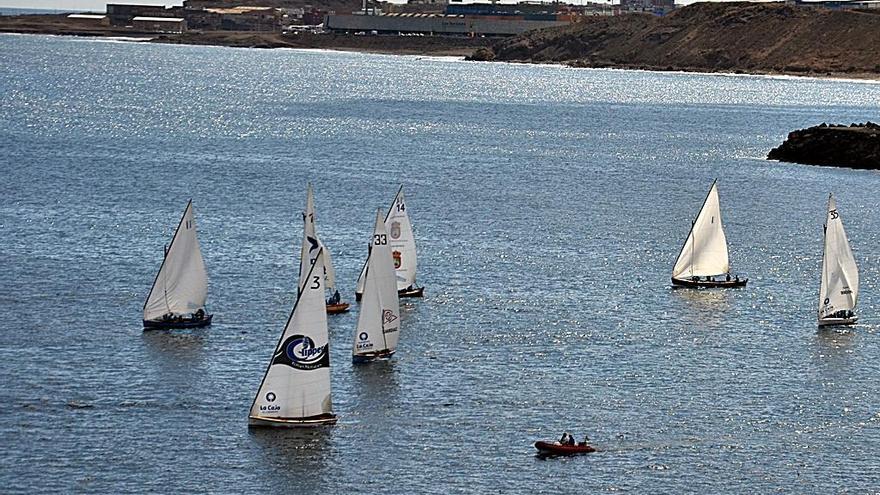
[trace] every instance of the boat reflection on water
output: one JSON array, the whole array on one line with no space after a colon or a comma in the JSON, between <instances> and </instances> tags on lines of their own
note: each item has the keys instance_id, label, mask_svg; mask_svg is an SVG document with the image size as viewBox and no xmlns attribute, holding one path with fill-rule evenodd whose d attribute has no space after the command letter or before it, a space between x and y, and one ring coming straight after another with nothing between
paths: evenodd
<instances>
[{"instance_id":1,"label":"boat reflection on water","mask_svg":"<svg viewBox=\"0 0 880 495\"><path fill-rule=\"evenodd\" d=\"M321 487L326 485L328 474L327 470L328 460L334 448L334 435L337 429L331 425L311 428L248 428L248 434L265 460L261 464L263 469L273 471L269 479L273 480L282 491L289 491L290 487L297 487L297 493L317 493Z\"/></svg>"},{"instance_id":2,"label":"boat reflection on water","mask_svg":"<svg viewBox=\"0 0 880 495\"><path fill-rule=\"evenodd\" d=\"M679 319L686 320L703 325L712 322L721 322L730 316L726 314L731 307L731 300L733 296L729 289L709 289L675 288L672 292L672 306L684 306L679 308L671 307L670 313L677 314Z\"/></svg>"},{"instance_id":3,"label":"boat reflection on water","mask_svg":"<svg viewBox=\"0 0 880 495\"><path fill-rule=\"evenodd\" d=\"M366 363L354 365L352 372L352 388L357 391L354 395L347 398L355 422L373 425L386 423L388 419L388 413L399 408L400 404L397 362L399 358L395 356L389 359L379 359Z\"/></svg>"},{"instance_id":4,"label":"boat reflection on water","mask_svg":"<svg viewBox=\"0 0 880 495\"><path fill-rule=\"evenodd\" d=\"M850 327L839 326L837 327L820 327L815 333L813 355L813 359L818 362L824 363L833 367L837 364L848 364L849 358L857 344L859 338L859 334L854 328Z\"/></svg>"},{"instance_id":5,"label":"boat reflection on water","mask_svg":"<svg viewBox=\"0 0 880 495\"><path fill-rule=\"evenodd\" d=\"M164 366L184 367L190 369L204 358L204 347L210 329L204 328L159 330L153 330L141 333L147 351L153 360Z\"/></svg>"}]
</instances>

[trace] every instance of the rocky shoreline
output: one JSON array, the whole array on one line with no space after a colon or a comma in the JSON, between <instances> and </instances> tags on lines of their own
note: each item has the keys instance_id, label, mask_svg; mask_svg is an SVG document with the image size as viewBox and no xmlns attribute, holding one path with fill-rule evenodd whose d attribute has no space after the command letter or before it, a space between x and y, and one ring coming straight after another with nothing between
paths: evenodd
<instances>
[{"instance_id":1,"label":"rocky shoreline","mask_svg":"<svg viewBox=\"0 0 880 495\"><path fill-rule=\"evenodd\" d=\"M880 12L824 9L771 3L699 3L677 9L665 17L635 14L591 19L565 27L531 32L499 41L490 47L476 50L469 60L533 63L556 63L577 67L788 75L880 79Z\"/></svg>"},{"instance_id":2,"label":"rocky shoreline","mask_svg":"<svg viewBox=\"0 0 880 495\"><path fill-rule=\"evenodd\" d=\"M791 132L783 143L768 154L768 159L804 164L845 167L859 169L880 170L880 125L870 122L862 124L840 125L829 125L825 124Z\"/></svg>"}]
</instances>

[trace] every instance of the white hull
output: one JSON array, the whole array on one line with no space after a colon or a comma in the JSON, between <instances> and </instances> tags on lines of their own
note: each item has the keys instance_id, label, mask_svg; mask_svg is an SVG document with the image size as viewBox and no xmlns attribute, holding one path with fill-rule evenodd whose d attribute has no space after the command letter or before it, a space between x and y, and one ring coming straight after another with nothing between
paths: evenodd
<instances>
[{"instance_id":1,"label":"white hull","mask_svg":"<svg viewBox=\"0 0 880 495\"><path fill-rule=\"evenodd\" d=\"M851 325L857 323L858 317L854 316L849 318L820 318L818 321L818 326L821 327L830 326L847 325Z\"/></svg>"},{"instance_id":2,"label":"white hull","mask_svg":"<svg viewBox=\"0 0 880 495\"><path fill-rule=\"evenodd\" d=\"M300 419L290 418L274 418L249 416L248 421L248 427L254 427L292 428L312 427L316 427L335 424L339 418L335 415L330 415L321 417Z\"/></svg>"}]
</instances>

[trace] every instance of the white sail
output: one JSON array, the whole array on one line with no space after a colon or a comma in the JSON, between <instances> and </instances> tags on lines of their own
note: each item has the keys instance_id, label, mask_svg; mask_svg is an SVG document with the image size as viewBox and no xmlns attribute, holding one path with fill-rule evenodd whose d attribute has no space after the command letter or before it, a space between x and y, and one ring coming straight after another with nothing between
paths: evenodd
<instances>
[{"instance_id":1,"label":"white sail","mask_svg":"<svg viewBox=\"0 0 880 495\"><path fill-rule=\"evenodd\" d=\"M684 244L673 269L672 277L679 279L689 278L695 276L709 276L723 274L729 272L729 262L727 240L723 229L720 208L720 202L716 182L713 182L702 208L694 221L692 228Z\"/></svg>"},{"instance_id":2,"label":"white sail","mask_svg":"<svg viewBox=\"0 0 880 495\"><path fill-rule=\"evenodd\" d=\"M304 283L305 274L309 272L310 267L320 249L324 248L326 285L331 290L336 287L335 280L335 271L333 268L329 250L325 246L318 237L316 230L315 212L313 191L311 184L308 184L307 191L307 198L306 207L302 215L304 224L302 245L301 247L299 287Z\"/></svg>"},{"instance_id":3,"label":"white sail","mask_svg":"<svg viewBox=\"0 0 880 495\"><path fill-rule=\"evenodd\" d=\"M859 288L859 278L858 269L833 196L829 195L827 216L825 228L824 249L819 305L819 318L828 317L841 310L853 311L857 304Z\"/></svg>"},{"instance_id":4,"label":"white sail","mask_svg":"<svg viewBox=\"0 0 880 495\"><path fill-rule=\"evenodd\" d=\"M384 224L389 236L389 241L395 268L397 287L399 291L415 285L416 281L417 265L416 243L403 192L401 185L385 217ZM363 294L364 275L367 269L365 264L357 282L356 293Z\"/></svg>"},{"instance_id":5,"label":"white sail","mask_svg":"<svg viewBox=\"0 0 880 495\"><path fill-rule=\"evenodd\" d=\"M170 313L175 316L187 316L205 307L208 279L198 240L192 201L189 201L170 244L166 250L165 257L143 308L143 320L157 320Z\"/></svg>"},{"instance_id":6,"label":"white sail","mask_svg":"<svg viewBox=\"0 0 880 495\"><path fill-rule=\"evenodd\" d=\"M306 282L299 289L299 295L276 347L250 410L250 417L255 419L264 418L279 420L308 418L332 413L328 330L324 297L325 283L322 273L324 264L323 252L319 250L314 263L304 278Z\"/></svg>"},{"instance_id":7,"label":"white sail","mask_svg":"<svg viewBox=\"0 0 880 495\"><path fill-rule=\"evenodd\" d=\"M381 209L377 213L363 284L364 289L357 326L354 333L354 342L352 351L354 356L367 355L387 351L395 351L398 343L400 324L400 310L392 257Z\"/></svg>"},{"instance_id":8,"label":"white sail","mask_svg":"<svg viewBox=\"0 0 880 495\"><path fill-rule=\"evenodd\" d=\"M389 244L391 248L395 271L398 290L406 289L414 285L416 281L416 275L417 261L415 240L403 193L401 186L385 219L385 226L389 236Z\"/></svg>"}]
</instances>

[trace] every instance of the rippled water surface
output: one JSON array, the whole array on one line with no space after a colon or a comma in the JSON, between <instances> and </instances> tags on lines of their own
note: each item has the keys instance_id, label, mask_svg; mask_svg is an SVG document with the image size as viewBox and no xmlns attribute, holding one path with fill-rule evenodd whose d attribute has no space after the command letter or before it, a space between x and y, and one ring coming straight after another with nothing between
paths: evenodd
<instances>
[{"instance_id":1,"label":"rippled water surface","mask_svg":"<svg viewBox=\"0 0 880 495\"><path fill-rule=\"evenodd\" d=\"M880 177L877 173L776 163L762 159L790 130L820 123L880 120L880 85L843 81L574 69L312 51L229 49L0 35L0 366L0 481L4 491L366 493L838 492L876 490L880 431L880 293ZM424 300L405 300L400 350L393 361L353 368L348 355L357 313L331 317L333 401L341 422L334 428L310 431L248 431L246 413L293 301L304 192L308 180L315 184L319 231L331 250L346 297L350 299L377 207L388 205L399 183L404 184L418 240ZM190 196L195 202L215 322L208 330L143 332L140 309L182 209ZM670 267L712 180L717 176L734 270L753 279L747 289L732 291L670 290ZM824 204L829 191L836 195L862 274L861 324L845 331L818 331L815 324ZM557 436L564 429L589 434L602 452L576 459L538 460L531 442Z\"/></svg>"}]
</instances>

